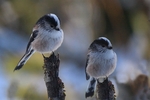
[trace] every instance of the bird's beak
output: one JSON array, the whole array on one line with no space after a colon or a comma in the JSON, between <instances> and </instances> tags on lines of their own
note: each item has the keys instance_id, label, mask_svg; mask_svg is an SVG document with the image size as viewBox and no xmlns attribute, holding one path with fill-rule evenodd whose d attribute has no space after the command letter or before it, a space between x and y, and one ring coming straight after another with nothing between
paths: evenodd
<instances>
[{"instance_id":1,"label":"bird's beak","mask_svg":"<svg viewBox=\"0 0 150 100\"><path fill-rule=\"evenodd\" d=\"M59 27L55 27L55 30L59 31L61 29Z\"/></svg>"},{"instance_id":2,"label":"bird's beak","mask_svg":"<svg viewBox=\"0 0 150 100\"><path fill-rule=\"evenodd\" d=\"M108 49L112 49L112 46L109 46Z\"/></svg>"}]
</instances>

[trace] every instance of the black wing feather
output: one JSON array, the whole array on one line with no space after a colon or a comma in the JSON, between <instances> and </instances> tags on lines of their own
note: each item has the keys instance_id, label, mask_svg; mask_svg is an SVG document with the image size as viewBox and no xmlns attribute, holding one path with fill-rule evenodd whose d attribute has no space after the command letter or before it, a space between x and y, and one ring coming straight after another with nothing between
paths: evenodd
<instances>
[{"instance_id":1,"label":"black wing feather","mask_svg":"<svg viewBox=\"0 0 150 100\"><path fill-rule=\"evenodd\" d=\"M87 57L85 69L86 76L86 80L89 80L90 76L87 74L86 70L88 63L89 59L89 55L87 55Z\"/></svg>"},{"instance_id":2,"label":"black wing feather","mask_svg":"<svg viewBox=\"0 0 150 100\"><path fill-rule=\"evenodd\" d=\"M28 43L26 50L26 53L28 51L31 44L34 40L38 34L37 35L38 31L39 30L37 30L33 31L33 32Z\"/></svg>"}]
</instances>

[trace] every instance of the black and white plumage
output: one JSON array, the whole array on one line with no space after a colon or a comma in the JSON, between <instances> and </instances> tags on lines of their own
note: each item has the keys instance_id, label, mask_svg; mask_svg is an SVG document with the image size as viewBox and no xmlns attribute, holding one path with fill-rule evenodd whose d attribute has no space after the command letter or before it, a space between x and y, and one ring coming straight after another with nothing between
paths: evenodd
<instances>
[{"instance_id":1,"label":"black and white plumage","mask_svg":"<svg viewBox=\"0 0 150 100\"><path fill-rule=\"evenodd\" d=\"M85 70L86 75L86 79L89 80L90 78L90 83L86 92L85 96L86 98L88 97L92 97L94 95L95 85L97 81L102 80L109 76L111 74L112 74L116 67L117 59L116 53L113 51L111 42L106 38L104 37L99 37L99 38L93 41L88 50L86 65Z\"/></svg>"},{"instance_id":2,"label":"black and white plumage","mask_svg":"<svg viewBox=\"0 0 150 100\"><path fill-rule=\"evenodd\" d=\"M43 54L44 53L50 53L54 51L60 47L63 41L64 35L63 31L60 26L60 22L58 18L55 14L48 14L43 16L36 22L36 23L34 27L33 28L32 33L30 37L30 39L27 46L26 51L24 55L21 59L18 64L15 68L14 71L17 70L21 69L23 66L28 60L35 52L39 52Z\"/></svg>"}]
</instances>

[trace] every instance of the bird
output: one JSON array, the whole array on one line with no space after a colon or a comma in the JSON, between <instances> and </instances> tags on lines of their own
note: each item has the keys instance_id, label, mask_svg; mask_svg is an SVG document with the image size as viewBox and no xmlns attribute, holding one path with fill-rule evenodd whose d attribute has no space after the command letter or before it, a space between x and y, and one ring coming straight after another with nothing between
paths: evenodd
<instances>
[{"instance_id":1,"label":"bird","mask_svg":"<svg viewBox=\"0 0 150 100\"><path fill-rule=\"evenodd\" d=\"M88 49L87 59L86 61L85 72L86 76L86 80L89 80L90 78L90 84L89 82L88 88L85 94L86 99L88 97L92 97L94 94L96 82L103 82L107 77L113 73L116 67L117 60L117 56L115 52L113 50L112 45L110 41L110 40L105 37L99 37L99 38L94 40L90 45Z\"/></svg>"},{"instance_id":2,"label":"bird","mask_svg":"<svg viewBox=\"0 0 150 100\"><path fill-rule=\"evenodd\" d=\"M29 39L29 41L27 45L25 53L18 63L14 70L14 71L17 70L21 69L23 66L35 52L39 52L40 53L44 56L43 54L46 53L50 53L50 54L56 50L60 47L62 43L64 38L64 34L63 31L60 26L60 21L56 14L51 13L49 14L47 14L38 19L38 20L34 26L32 30L32 33Z\"/></svg>"}]
</instances>

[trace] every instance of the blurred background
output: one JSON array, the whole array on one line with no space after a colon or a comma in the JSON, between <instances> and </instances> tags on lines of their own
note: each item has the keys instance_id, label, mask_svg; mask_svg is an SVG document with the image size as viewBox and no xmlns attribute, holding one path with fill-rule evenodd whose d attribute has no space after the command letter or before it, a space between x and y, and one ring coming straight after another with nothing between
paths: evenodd
<instances>
[{"instance_id":1,"label":"blurred background","mask_svg":"<svg viewBox=\"0 0 150 100\"><path fill-rule=\"evenodd\" d=\"M56 0L0 0L0 100L47 100L47 93L45 83L43 77L44 77L44 73L42 68L43 64L43 59L40 53L35 53L21 70L13 72L13 70L24 53L33 27L38 19L42 16L49 13L55 13L59 18L61 22L61 26L64 32L65 37L62 46L54 53L59 53L61 61L60 66L60 77L65 84L66 96L66 100L85 100L85 97L84 97L87 86L89 82L85 80L85 75L84 71L87 52L89 46L93 40L101 36L105 36L112 42L114 50L117 54L118 58L117 67L115 71L109 78L115 86L117 100L150 100L149 80L150 64L150 22L150 0L81 0L62 0L64 1ZM88 98L88 100L94 100L94 98Z\"/></svg>"}]
</instances>

